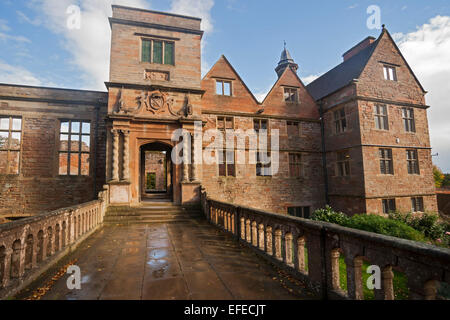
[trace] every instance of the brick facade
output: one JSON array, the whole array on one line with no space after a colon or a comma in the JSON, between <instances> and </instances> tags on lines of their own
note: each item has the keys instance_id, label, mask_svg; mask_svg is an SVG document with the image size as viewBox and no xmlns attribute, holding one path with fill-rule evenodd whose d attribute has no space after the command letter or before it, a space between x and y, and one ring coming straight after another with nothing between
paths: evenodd
<instances>
[{"instance_id":1,"label":"brick facade","mask_svg":"<svg viewBox=\"0 0 450 320\"><path fill-rule=\"evenodd\" d=\"M279 170L271 176L258 176L256 163L235 164L233 174L222 174L218 164L189 165L169 163L170 196L175 203L188 204L199 201L200 185L215 199L285 214L292 207L307 207L312 211L329 203L336 209L349 213L383 213L382 199L396 199L396 210L411 211L411 197L421 197L426 211L437 211L433 178L425 93L385 28L378 39L368 38L347 52L343 63L306 87L297 75L297 67L286 48L276 69L277 77L273 87L262 103L258 102L229 61L223 55L201 80L201 19L113 5L113 15L110 19L112 35L110 78L106 85L108 92L97 92L0 85L0 116L22 116L22 143L20 149L20 169L18 175L0 175L0 206L4 214L31 214L93 200L106 182L110 184L110 203L124 205L139 205L143 191L143 153L149 151L171 151L176 144L171 137L176 129L185 129L193 136L195 123L202 123L204 132L210 129L220 129L220 119L229 119L233 129L246 131L255 127L254 121L266 122L269 133L279 131ZM59 176L60 123L64 120L90 122L90 171L88 176ZM379 148L392 149L393 174L380 174ZM375 129L374 106L386 106L389 130ZM405 132L402 111L405 107L414 109L415 132ZM408 174L406 150L417 151L420 173ZM386 65L396 69L396 81L384 80L383 69ZM345 130L336 133L336 114L345 114ZM248 158L254 151L247 141L241 152ZM216 87L223 84L223 92L218 94ZM204 140L202 149L212 142Z\"/></svg>"}]
</instances>

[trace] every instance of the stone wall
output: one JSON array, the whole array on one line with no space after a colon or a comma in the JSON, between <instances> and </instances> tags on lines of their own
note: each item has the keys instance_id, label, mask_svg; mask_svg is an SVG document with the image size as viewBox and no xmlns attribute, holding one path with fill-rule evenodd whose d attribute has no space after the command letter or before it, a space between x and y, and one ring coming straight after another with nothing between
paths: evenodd
<instances>
[{"instance_id":1,"label":"stone wall","mask_svg":"<svg viewBox=\"0 0 450 320\"><path fill-rule=\"evenodd\" d=\"M396 209L402 211L411 211L411 197L423 197L425 211L437 211L437 206L432 171L431 149L430 144L425 93L387 31L383 32L372 55L357 80L336 92L331 94L320 101L324 113L325 133L324 137L326 150L330 200L333 207L351 214L364 212L382 214L382 199L392 198L396 199ZM336 152L341 150L348 150L350 155L350 175L346 177L336 177ZM394 174L381 174L379 148L392 149ZM375 129L374 110L375 105L384 105L387 109L389 130ZM406 150L416 150L418 154L420 174L408 174ZM335 134L334 111L345 109L348 129L343 133ZM402 114L403 107L414 108L415 132L405 132ZM387 63L396 67L397 81L384 80L383 66Z\"/></svg>"},{"instance_id":2,"label":"stone wall","mask_svg":"<svg viewBox=\"0 0 450 320\"><path fill-rule=\"evenodd\" d=\"M381 288L374 290L375 300L394 300L398 282L394 280L394 271L401 272L406 280L408 298L412 300L426 300L443 299L439 294L439 287L444 283L448 286L450 282L450 250L426 244L343 227L334 224L275 214L265 211L218 201L209 197L206 192L202 192L202 202L203 213L210 222L231 235L242 244L251 248L259 255L283 269L295 278L302 282L322 299L338 299L365 300L362 280L363 262L378 266L381 272ZM346 268L346 288L341 287L341 257L343 257Z\"/></svg>"},{"instance_id":3,"label":"stone wall","mask_svg":"<svg viewBox=\"0 0 450 320\"><path fill-rule=\"evenodd\" d=\"M101 225L107 208L108 189L99 193L99 200L93 201L76 206L57 210L33 217L0 225L0 300L13 295L23 289L60 259L72 251Z\"/></svg>"},{"instance_id":4,"label":"stone wall","mask_svg":"<svg viewBox=\"0 0 450 320\"><path fill-rule=\"evenodd\" d=\"M20 155L19 174L0 174L0 213L7 214L32 214L77 204L93 200L105 182L105 142L106 136L104 119L106 111L106 93L85 91L54 89L20 86L0 85L0 101L2 105L0 116L10 117L10 116L22 118L22 129ZM63 176L59 174L60 123L64 120L81 120L90 122L90 156L89 160L90 170L88 176Z\"/></svg>"},{"instance_id":5,"label":"stone wall","mask_svg":"<svg viewBox=\"0 0 450 320\"><path fill-rule=\"evenodd\" d=\"M147 180L147 174L151 173L155 173L155 188L147 191L166 191L167 188L166 183L166 166L165 168L166 154L159 152L146 152L145 159L145 176Z\"/></svg>"}]
</instances>

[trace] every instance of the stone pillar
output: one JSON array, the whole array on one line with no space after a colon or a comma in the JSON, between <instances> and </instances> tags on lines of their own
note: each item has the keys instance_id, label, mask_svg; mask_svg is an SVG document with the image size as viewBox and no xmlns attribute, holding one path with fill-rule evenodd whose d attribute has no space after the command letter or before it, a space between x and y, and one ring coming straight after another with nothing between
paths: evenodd
<instances>
[{"instance_id":1,"label":"stone pillar","mask_svg":"<svg viewBox=\"0 0 450 320\"><path fill-rule=\"evenodd\" d=\"M331 251L331 265L332 271L331 269L332 283L332 288L336 290L336 289L340 289L340 275L339 264L340 252L336 249Z\"/></svg>"},{"instance_id":2,"label":"stone pillar","mask_svg":"<svg viewBox=\"0 0 450 320\"><path fill-rule=\"evenodd\" d=\"M293 235L290 233L289 233L285 235L285 259L286 264L290 266L294 266L293 261Z\"/></svg>"},{"instance_id":3,"label":"stone pillar","mask_svg":"<svg viewBox=\"0 0 450 320\"><path fill-rule=\"evenodd\" d=\"M273 254L273 245L272 232L272 228L271 226L267 226L266 229L266 250L267 254L272 256Z\"/></svg>"},{"instance_id":4,"label":"stone pillar","mask_svg":"<svg viewBox=\"0 0 450 320\"><path fill-rule=\"evenodd\" d=\"M240 219L241 228L240 226L241 235L241 239L244 240L245 240L245 219L246 218L242 217Z\"/></svg>"},{"instance_id":5,"label":"stone pillar","mask_svg":"<svg viewBox=\"0 0 450 320\"><path fill-rule=\"evenodd\" d=\"M383 270L382 275L383 283L384 295L384 299L387 300L395 300L394 291L393 281L394 275L392 270L392 266L388 266Z\"/></svg>"},{"instance_id":6,"label":"stone pillar","mask_svg":"<svg viewBox=\"0 0 450 320\"><path fill-rule=\"evenodd\" d=\"M265 241L264 232L264 223L263 225L262 223L258 225L258 245L260 250L264 251L264 239Z\"/></svg>"},{"instance_id":7,"label":"stone pillar","mask_svg":"<svg viewBox=\"0 0 450 320\"><path fill-rule=\"evenodd\" d=\"M305 245L306 241L304 237L299 237L297 241L297 253L298 265L298 269L300 272L304 273L306 272L305 257Z\"/></svg>"},{"instance_id":8,"label":"stone pillar","mask_svg":"<svg viewBox=\"0 0 450 320\"><path fill-rule=\"evenodd\" d=\"M276 229L274 233L275 243L275 258L279 260L282 260L282 242L282 232L280 229Z\"/></svg>"},{"instance_id":9,"label":"stone pillar","mask_svg":"<svg viewBox=\"0 0 450 320\"><path fill-rule=\"evenodd\" d=\"M347 272L348 294L349 298L353 300L363 300L364 298L363 292L362 273L362 268L363 262L361 257L357 257L353 259L349 258L348 259L346 255L345 259L347 268Z\"/></svg>"},{"instance_id":10,"label":"stone pillar","mask_svg":"<svg viewBox=\"0 0 450 320\"><path fill-rule=\"evenodd\" d=\"M183 165L182 163L183 181L181 182L188 182L190 181L189 174L189 153L188 153L190 149L189 148L189 142L190 134L185 134L183 137Z\"/></svg>"},{"instance_id":11,"label":"stone pillar","mask_svg":"<svg viewBox=\"0 0 450 320\"><path fill-rule=\"evenodd\" d=\"M198 176L198 165L196 161L195 152L202 152L202 150L197 150L195 144L195 142L193 143L191 143L192 147L192 157L191 155L192 163L192 176L191 178L193 182L195 182L199 181ZM196 134L193 139L195 141L195 140Z\"/></svg>"},{"instance_id":12,"label":"stone pillar","mask_svg":"<svg viewBox=\"0 0 450 320\"><path fill-rule=\"evenodd\" d=\"M253 221L251 225L252 227L252 244L255 248L256 247L258 246L257 237L257 222L255 221Z\"/></svg>"},{"instance_id":13,"label":"stone pillar","mask_svg":"<svg viewBox=\"0 0 450 320\"><path fill-rule=\"evenodd\" d=\"M128 181L130 180L129 161L129 156L130 150L129 152L130 131L128 130L122 130L123 135L124 139L123 152L123 180Z\"/></svg>"},{"instance_id":14,"label":"stone pillar","mask_svg":"<svg viewBox=\"0 0 450 320\"><path fill-rule=\"evenodd\" d=\"M114 181L118 181L119 179L119 134L118 130L114 129L111 132L113 136L113 148L112 169L112 180Z\"/></svg>"},{"instance_id":15,"label":"stone pillar","mask_svg":"<svg viewBox=\"0 0 450 320\"><path fill-rule=\"evenodd\" d=\"M437 288L438 282L434 280L429 280L431 281L427 281L424 286L424 299L427 300L435 300L437 295Z\"/></svg>"}]
</instances>

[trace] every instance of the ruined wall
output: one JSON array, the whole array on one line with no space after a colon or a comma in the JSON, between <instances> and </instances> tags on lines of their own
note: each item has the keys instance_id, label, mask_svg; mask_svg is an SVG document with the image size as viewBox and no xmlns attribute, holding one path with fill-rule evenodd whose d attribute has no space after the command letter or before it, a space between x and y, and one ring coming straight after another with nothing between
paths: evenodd
<instances>
[{"instance_id":1,"label":"ruined wall","mask_svg":"<svg viewBox=\"0 0 450 320\"><path fill-rule=\"evenodd\" d=\"M1 213L8 214L36 214L40 212L78 204L95 199L105 182L105 132L104 115L106 111L106 93L55 89L0 85L0 101L2 105L0 112L0 117L17 117L22 119L22 131L18 174L0 174L0 203ZM90 152L88 160L89 166L89 175L59 175L60 123L67 120L80 121L86 121L90 123Z\"/></svg>"}]
</instances>

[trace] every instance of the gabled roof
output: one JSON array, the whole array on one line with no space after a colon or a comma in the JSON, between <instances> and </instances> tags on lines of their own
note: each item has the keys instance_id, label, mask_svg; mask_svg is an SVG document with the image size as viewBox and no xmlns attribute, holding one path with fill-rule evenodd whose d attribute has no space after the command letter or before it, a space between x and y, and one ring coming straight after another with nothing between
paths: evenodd
<instances>
[{"instance_id":1,"label":"gabled roof","mask_svg":"<svg viewBox=\"0 0 450 320\"><path fill-rule=\"evenodd\" d=\"M359 78L376 47L381 37L364 49L359 52L348 60L343 62L317 79L306 86L307 89L314 99L318 100L348 85L353 80Z\"/></svg>"},{"instance_id":2,"label":"gabled roof","mask_svg":"<svg viewBox=\"0 0 450 320\"><path fill-rule=\"evenodd\" d=\"M385 33L389 37L400 56L423 92L426 93L423 87L406 60L388 31L383 24L383 29L378 39L352 57L337 66L309 84L306 88L314 98L317 101L335 92L351 83L354 79L358 79L361 75L383 36Z\"/></svg>"},{"instance_id":3,"label":"gabled roof","mask_svg":"<svg viewBox=\"0 0 450 320\"><path fill-rule=\"evenodd\" d=\"M289 67L287 67L279 77L277 80L273 85L270 90L265 97L261 103L262 104L264 104L268 97L272 94L273 90L277 87L279 87L279 83L282 81L284 74L288 72L292 72L297 79L300 85L304 87L305 87L302 81L296 72Z\"/></svg>"},{"instance_id":4,"label":"gabled roof","mask_svg":"<svg viewBox=\"0 0 450 320\"><path fill-rule=\"evenodd\" d=\"M252 92L248 87L234 68L225 56L226 55L221 55L221 56L217 62L211 67L207 74L203 77L202 81L209 77L210 74L214 68L220 61L221 60L225 61L225 62L230 68L237 78L242 84L246 90L250 95L257 105L259 105L261 104L256 98Z\"/></svg>"}]
</instances>

